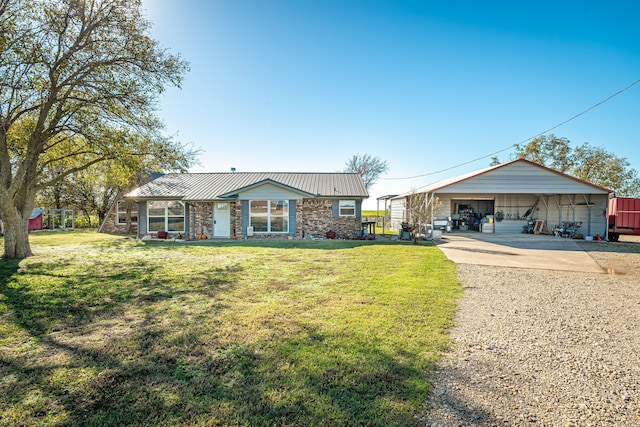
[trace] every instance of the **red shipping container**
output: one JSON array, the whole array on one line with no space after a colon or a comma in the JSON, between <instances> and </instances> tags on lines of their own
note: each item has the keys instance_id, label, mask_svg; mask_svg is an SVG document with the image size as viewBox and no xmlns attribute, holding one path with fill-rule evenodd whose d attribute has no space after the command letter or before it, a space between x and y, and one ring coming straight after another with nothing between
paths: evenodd
<instances>
[{"instance_id":1,"label":"red shipping container","mask_svg":"<svg viewBox=\"0 0 640 427\"><path fill-rule=\"evenodd\" d=\"M610 240L617 241L617 235L640 235L640 199L636 198L626 198L618 197L609 199L608 209L609 213L609 228Z\"/></svg>"}]
</instances>

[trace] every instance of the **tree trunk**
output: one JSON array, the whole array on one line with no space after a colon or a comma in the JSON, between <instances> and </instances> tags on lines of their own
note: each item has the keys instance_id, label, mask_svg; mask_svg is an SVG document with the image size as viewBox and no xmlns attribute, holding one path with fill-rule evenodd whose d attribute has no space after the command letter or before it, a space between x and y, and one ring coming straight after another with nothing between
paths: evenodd
<instances>
[{"instance_id":1,"label":"tree trunk","mask_svg":"<svg viewBox=\"0 0 640 427\"><path fill-rule=\"evenodd\" d=\"M29 209L29 213L23 213L14 207L13 209L2 209L2 214L4 230L4 258L25 258L32 255L29 241L28 228L29 218L33 209Z\"/></svg>"},{"instance_id":2,"label":"tree trunk","mask_svg":"<svg viewBox=\"0 0 640 427\"><path fill-rule=\"evenodd\" d=\"M82 212L85 219L86 220L87 228L91 228L93 226L91 223L91 218L90 214L86 209L82 209Z\"/></svg>"},{"instance_id":3,"label":"tree trunk","mask_svg":"<svg viewBox=\"0 0 640 427\"><path fill-rule=\"evenodd\" d=\"M132 211L134 206L133 207L134 202L131 201L127 201L126 223L127 233L128 234L133 234L133 226L131 218ZM117 207L117 201L116 203L116 209ZM137 205L136 208L137 210ZM117 211L116 214L117 216Z\"/></svg>"},{"instance_id":4,"label":"tree trunk","mask_svg":"<svg viewBox=\"0 0 640 427\"><path fill-rule=\"evenodd\" d=\"M53 190L55 209L63 209L61 200L62 198L62 183L60 182L55 184L52 190Z\"/></svg>"}]
</instances>

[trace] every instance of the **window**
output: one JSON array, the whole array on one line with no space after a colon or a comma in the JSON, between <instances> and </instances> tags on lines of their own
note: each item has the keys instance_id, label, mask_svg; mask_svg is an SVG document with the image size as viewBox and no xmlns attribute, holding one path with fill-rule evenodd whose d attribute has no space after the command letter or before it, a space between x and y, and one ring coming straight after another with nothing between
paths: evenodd
<instances>
[{"instance_id":1,"label":"window","mask_svg":"<svg viewBox=\"0 0 640 427\"><path fill-rule=\"evenodd\" d=\"M129 202L124 200L117 201L117 225L124 225L128 222L126 220L127 218L127 210ZM132 206L130 212L130 219L132 224L137 224L137 210L132 202Z\"/></svg>"},{"instance_id":2,"label":"window","mask_svg":"<svg viewBox=\"0 0 640 427\"><path fill-rule=\"evenodd\" d=\"M171 232L185 232L185 208L184 203L177 201L150 201L147 206L148 212L148 232L154 232L164 230Z\"/></svg>"},{"instance_id":3,"label":"window","mask_svg":"<svg viewBox=\"0 0 640 427\"><path fill-rule=\"evenodd\" d=\"M289 229L288 225L289 209L289 204L287 200L257 200L255 201L250 201L250 224L253 228L255 233L288 233Z\"/></svg>"},{"instance_id":4,"label":"window","mask_svg":"<svg viewBox=\"0 0 640 427\"><path fill-rule=\"evenodd\" d=\"M351 217L355 216L356 204L355 200L340 200L339 203L339 216L351 216Z\"/></svg>"}]
</instances>

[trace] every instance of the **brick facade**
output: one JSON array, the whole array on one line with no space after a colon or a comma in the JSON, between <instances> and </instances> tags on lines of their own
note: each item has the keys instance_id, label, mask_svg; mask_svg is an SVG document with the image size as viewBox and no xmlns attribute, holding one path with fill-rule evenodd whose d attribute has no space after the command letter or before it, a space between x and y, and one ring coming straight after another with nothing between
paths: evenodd
<instances>
[{"instance_id":1,"label":"brick facade","mask_svg":"<svg viewBox=\"0 0 640 427\"><path fill-rule=\"evenodd\" d=\"M244 238L244 235L242 233L242 216L241 201L231 202L230 205L231 230L232 238Z\"/></svg>"},{"instance_id":2,"label":"brick facade","mask_svg":"<svg viewBox=\"0 0 640 427\"><path fill-rule=\"evenodd\" d=\"M361 230L361 219L356 217L345 217L333 216L333 201L325 199L307 199L302 202L302 207L299 212L301 218L298 221L298 228L305 236L324 237L327 231L331 230L335 231L338 237L352 237L359 234Z\"/></svg>"},{"instance_id":3,"label":"brick facade","mask_svg":"<svg viewBox=\"0 0 640 427\"><path fill-rule=\"evenodd\" d=\"M329 230L335 231L338 238L352 238L359 235L361 231L361 217L344 217L334 216L333 201L329 199L305 199L296 201L296 234L254 234L253 239L301 239L307 237L325 237ZM189 202L187 207L185 220L189 225L185 233L169 233L170 238L180 237L188 240L197 239L204 234L208 239L212 239L213 221L213 202ZM230 219L231 237L239 239L246 238L243 232L241 200L230 203ZM105 221L102 231L113 233L126 233L126 225L116 225L116 212L113 208L110 217ZM147 233L147 235L154 237L156 233ZM146 219L146 214L140 216Z\"/></svg>"},{"instance_id":4,"label":"brick facade","mask_svg":"<svg viewBox=\"0 0 640 427\"><path fill-rule=\"evenodd\" d=\"M125 224L117 224L117 208L118 204L114 203L113 207L109 211L102 225L100 230L101 232L117 234L137 234L138 229L137 222L130 224L130 228ZM136 202L130 202L130 208L133 212L137 211L138 207Z\"/></svg>"},{"instance_id":5,"label":"brick facade","mask_svg":"<svg viewBox=\"0 0 640 427\"><path fill-rule=\"evenodd\" d=\"M209 202L191 202L187 207L186 215L189 215L189 229L187 233L187 238L193 238L197 239L204 234L208 239L212 238L213 222L213 203Z\"/></svg>"}]
</instances>

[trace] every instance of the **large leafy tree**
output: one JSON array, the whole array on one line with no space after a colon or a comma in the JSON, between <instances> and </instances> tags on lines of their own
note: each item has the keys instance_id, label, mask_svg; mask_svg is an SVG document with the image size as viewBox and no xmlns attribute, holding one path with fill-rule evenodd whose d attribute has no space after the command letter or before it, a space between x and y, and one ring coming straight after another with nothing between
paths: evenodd
<instances>
[{"instance_id":1,"label":"large leafy tree","mask_svg":"<svg viewBox=\"0 0 640 427\"><path fill-rule=\"evenodd\" d=\"M36 206L63 209L75 209L77 218L80 214L84 219L83 224L92 227L96 227L101 223L118 192L131 184L133 171L122 167L115 162L105 161L79 171L59 181L54 185L43 190L36 197Z\"/></svg>"},{"instance_id":2,"label":"large leafy tree","mask_svg":"<svg viewBox=\"0 0 640 427\"><path fill-rule=\"evenodd\" d=\"M575 148L572 153L572 162L571 175L613 190L617 196L626 197L640 197L640 179L636 170L632 168L630 163L625 157L620 157L609 151L601 147L594 147L588 143L585 143Z\"/></svg>"},{"instance_id":3,"label":"large leafy tree","mask_svg":"<svg viewBox=\"0 0 640 427\"><path fill-rule=\"evenodd\" d=\"M84 218L83 224L96 227L103 221L111 204L120 192L142 184L149 177L150 173L161 170L166 170L167 166L180 168L181 163L191 162L193 156L197 151L185 150L182 155L177 157L180 161L164 161L154 156L131 156L118 160L106 160L70 174L61 179L56 181L54 185L44 189L37 194L36 201L37 206L56 208L75 209L77 216L81 214ZM59 165L47 172L55 177L62 171L68 170L72 166L68 164L63 167ZM176 159L175 154L171 159Z\"/></svg>"},{"instance_id":4,"label":"large leafy tree","mask_svg":"<svg viewBox=\"0 0 640 427\"><path fill-rule=\"evenodd\" d=\"M344 172L351 173L356 173L360 174L367 190L376 182L381 175L387 172L388 168L387 162L382 160L378 157L367 154L362 155L356 154L351 157L346 163Z\"/></svg>"},{"instance_id":5,"label":"large leafy tree","mask_svg":"<svg viewBox=\"0 0 640 427\"><path fill-rule=\"evenodd\" d=\"M183 145L162 134L163 126L155 114L159 94L169 85L179 86L188 66L179 56L170 53L148 35L149 23L140 13L140 0L0 0L0 215L4 222L6 257L25 257L31 255L27 231L29 216L33 208L36 193L96 164L107 161L125 165L137 158L166 159L168 168L182 169L188 166L189 156Z\"/></svg>"},{"instance_id":6,"label":"large leafy tree","mask_svg":"<svg viewBox=\"0 0 640 427\"><path fill-rule=\"evenodd\" d=\"M564 173L570 170L572 165L570 141L566 138L556 136L552 135L545 135L535 138L526 145L517 147L515 154L517 158L523 158L541 164L545 166Z\"/></svg>"},{"instance_id":7,"label":"large leafy tree","mask_svg":"<svg viewBox=\"0 0 640 427\"><path fill-rule=\"evenodd\" d=\"M559 138L553 135L547 135L534 138L529 144L517 146L513 157L527 159L559 171L612 190L619 196L634 197L640 196L640 179L636 170L632 168L630 163L625 157L621 157L601 147L595 147L586 142L573 149L569 140L565 138Z\"/></svg>"}]
</instances>

